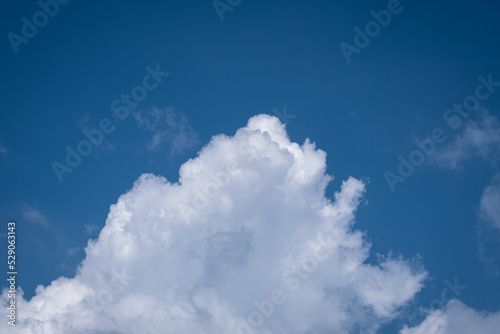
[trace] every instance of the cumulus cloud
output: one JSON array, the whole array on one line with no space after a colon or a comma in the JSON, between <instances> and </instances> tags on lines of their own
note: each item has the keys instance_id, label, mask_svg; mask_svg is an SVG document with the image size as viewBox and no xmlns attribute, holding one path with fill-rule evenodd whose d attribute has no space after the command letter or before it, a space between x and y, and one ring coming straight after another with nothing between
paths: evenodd
<instances>
[{"instance_id":1,"label":"cumulus cloud","mask_svg":"<svg viewBox=\"0 0 500 334\"><path fill-rule=\"evenodd\" d=\"M400 331L400 334L468 334L472 333L485 334L497 334L500 327L500 311L495 313L481 312L476 311L468 307L458 300L451 300L443 310L437 310L430 312L428 316L419 326L411 328L407 327Z\"/></svg>"},{"instance_id":2,"label":"cumulus cloud","mask_svg":"<svg viewBox=\"0 0 500 334\"><path fill-rule=\"evenodd\" d=\"M381 325L395 317L399 311L422 287L426 274L417 261L390 255L379 255L376 264L369 264L370 246L363 233L354 228L356 212L363 200L366 184L352 177L344 180L332 199L325 198L325 188L332 179L326 172L326 154L308 140L301 145L290 141L283 124L275 117L260 115L254 117L233 136L216 135L198 154L180 167L178 182L170 182L163 177L147 174L140 176L131 190L121 196L110 209L106 222L97 239L88 243L85 257L74 278L60 277L46 287L39 286L32 300L18 299L18 323L11 333L240 333L374 333ZM5 290L1 297L1 304L6 307L7 297ZM2 332L9 326L3 321L0 326Z\"/></svg>"},{"instance_id":3,"label":"cumulus cloud","mask_svg":"<svg viewBox=\"0 0 500 334\"><path fill-rule=\"evenodd\" d=\"M484 112L478 120L472 120L468 121L462 134L457 135L452 143L435 154L432 160L442 167L446 167L455 169L459 168L461 162L471 157L478 156L495 164L500 157L500 125L496 117Z\"/></svg>"},{"instance_id":4,"label":"cumulus cloud","mask_svg":"<svg viewBox=\"0 0 500 334\"><path fill-rule=\"evenodd\" d=\"M156 151L161 149L166 145L172 154L182 153L186 150L193 148L199 143L198 136L189 123L183 112L178 111L172 107L162 109L157 108L147 111L139 111L134 113L134 117L141 128L150 133L152 137L150 141L147 145L147 150Z\"/></svg>"}]
</instances>

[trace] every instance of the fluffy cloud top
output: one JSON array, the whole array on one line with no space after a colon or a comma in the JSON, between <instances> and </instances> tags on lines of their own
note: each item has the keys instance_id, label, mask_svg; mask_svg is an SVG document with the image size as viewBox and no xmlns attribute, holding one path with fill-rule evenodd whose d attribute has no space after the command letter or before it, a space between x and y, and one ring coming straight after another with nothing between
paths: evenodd
<instances>
[{"instance_id":1,"label":"fluffy cloud top","mask_svg":"<svg viewBox=\"0 0 500 334\"><path fill-rule=\"evenodd\" d=\"M500 312L494 313L478 312L466 306L458 300L451 300L446 306L444 310L437 310L430 313L426 320L416 327L410 329L406 328L399 333L404 334L469 334L473 333L486 334L495 334L499 332L500 324Z\"/></svg>"},{"instance_id":2,"label":"fluffy cloud top","mask_svg":"<svg viewBox=\"0 0 500 334\"><path fill-rule=\"evenodd\" d=\"M326 154L308 140L302 145L290 141L283 124L275 117L260 115L254 117L232 137L224 135L214 136L195 158L181 165L179 182L172 183L160 176L145 174L138 179L131 190L121 196L111 208L106 223L97 240L89 242L84 260L74 278L59 278L46 287L39 286L34 297L29 302L19 297L17 325L11 333L245 333L374 333L379 326L394 317L400 308L420 290L426 274L417 263L390 256L379 256L377 264L367 264L371 247L362 233L354 228L355 214L365 191L365 184L352 177L344 181L332 200L325 197L324 190L332 178L326 174ZM6 306L7 298L5 290L0 304ZM4 333L8 325L2 320L0 330Z\"/></svg>"}]
</instances>

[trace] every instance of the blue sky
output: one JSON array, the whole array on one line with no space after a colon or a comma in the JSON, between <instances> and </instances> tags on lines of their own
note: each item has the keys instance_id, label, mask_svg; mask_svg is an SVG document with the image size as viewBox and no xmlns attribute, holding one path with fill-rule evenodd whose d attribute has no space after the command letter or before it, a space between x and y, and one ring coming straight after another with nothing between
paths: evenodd
<instances>
[{"instance_id":1,"label":"blue sky","mask_svg":"<svg viewBox=\"0 0 500 334\"><path fill-rule=\"evenodd\" d=\"M85 255L88 239L97 240L105 225L113 226L108 214L123 193L129 194L135 182L144 172L162 176L172 183L179 181L179 168L209 144L217 152L199 158L206 162L224 159L211 137L221 133L231 137L257 114L279 116L291 141L302 145L307 137L326 154L325 173L335 178L326 186L325 198L332 200L349 176L364 182L366 189L355 214L353 230L363 231L372 248L365 263L377 267L377 254L419 262L426 274L421 285L388 316L375 316L374 324L346 324L343 330L378 328L378 333L397 333L405 324L414 327L434 314L428 310L437 307L443 317L459 314L461 305L444 307L450 298L458 298L468 310L498 312L500 307L500 214L497 208L500 197L499 174L500 148L500 89L493 83L500 82L498 4L493 1L434 1L415 0L338 3L327 1L232 1L217 2L218 10L211 1L123 1L118 5L94 1L58 3L57 12L22 42L12 42L11 32L22 38L24 22L43 19L39 2L23 1L2 5L0 25L5 36L0 46L3 57L1 89L0 140L1 185L0 216L6 234L9 219L17 222L18 262L18 283L27 301L35 295L36 286L48 286L61 276L73 278ZM415 142L432 138L434 129L442 129L442 143L433 142L431 155L423 154L423 161L404 181L389 185L386 172L398 175L399 155L407 160L418 147ZM100 143L70 172L56 176L54 162L66 165L67 145L76 151L86 131L105 128L110 132L94 138ZM382 10L391 14L391 20L372 34L366 46L356 45L356 27L362 30ZM480 102L461 114L446 110L467 102ZM327 333L328 323L305 329L305 333ZM346 43L359 50L346 58L341 43ZM113 112L120 106L129 113L122 121ZM259 129L279 127L275 122L265 119ZM447 282L467 287L451 294ZM460 117L462 123L454 129L450 123L450 116ZM432 305L448 287L443 306ZM273 151L269 148L268 159L282 159ZM122 94L132 95L129 109ZM315 169L306 158L305 171ZM411 322L407 318L418 313L420 318ZM144 259L150 266L159 265L152 260ZM0 246L5 249L6 237L2 237Z\"/></svg>"}]
</instances>

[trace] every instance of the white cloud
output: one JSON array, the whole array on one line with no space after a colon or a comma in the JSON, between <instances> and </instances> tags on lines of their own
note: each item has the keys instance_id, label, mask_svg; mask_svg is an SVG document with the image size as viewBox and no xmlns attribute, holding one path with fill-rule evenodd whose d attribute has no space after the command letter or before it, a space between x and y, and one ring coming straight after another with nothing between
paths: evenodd
<instances>
[{"instance_id":1,"label":"white cloud","mask_svg":"<svg viewBox=\"0 0 500 334\"><path fill-rule=\"evenodd\" d=\"M484 189L482 197L480 203L480 214L482 218L490 222L495 227L500 230L500 174L497 174L491 181L489 185Z\"/></svg>"},{"instance_id":2,"label":"white cloud","mask_svg":"<svg viewBox=\"0 0 500 334\"><path fill-rule=\"evenodd\" d=\"M468 307L458 300L451 300L446 306L444 310L437 310L430 312L426 319L418 327L406 328L400 331L400 334L469 334L473 333L478 334L498 334L500 326L500 311L495 313L479 312Z\"/></svg>"},{"instance_id":3,"label":"white cloud","mask_svg":"<svg viewBox=\"0 0 500 334\"><path fill-rule=\"evenodd\" d=\"M38 210L29 205L25 204L23 204L21 210L21 212L24 218L29 221L33 223L44 227L48 227L49 225L47 217L41 212Z\"/></svg>"},{"instance_id":4,"label":"white cloud","mask_svg":"<svg viewBox=\"0 0 500 334\"><path fill-rule=\"evenodd\" d=\"M470 120L462 133L456 136L453 142L436 153L433 162L443 167L457 169L464 160L477 156L497 166L500 156L500 125L496 117L492 116L485 112L476 120ZM468 307L458 300L451 300L443 309L430 311L426 319L418 326L411 328L406 327L399 332L403 334L467 334L471 333L484 334L495 334L499 332L500 324L500 311L494 313L480 312ZM500 200L500 173L494 177L489 185L484 189L479 208L479 213L482 220L489 222L488 226L479 223L478 253L481 260L490 274L498 277L498 247L497 232L492 239L492 228L500 228L500 211L498 207Z\"/></svg>"},{"instance_id":5,"label":"white cloud","mask_svg":"<svg viewBox=\"0 0 500 334\"><path fill-rule=\"evenodd\" d=\"M153 151L160 150L165 144L169 149L172 154L181 153L196 146L199 142L197 133L193 129L189 123L183 112L178 111L172 107L162 109L156 108L146 112L137 111L133 114L140 127L152 134L152 139L147 145L147 149Z\"/></svg>"},{"instance_id":6,"label":"white cloud","mask_svg":"<svg viewBox=\"0 0 500 334\"><path fill-rule=\"evenodd\" d=\"M422 287L426 274L417 262L391 256L379 256L378 265L365 263L371 252L363 233L354 228L356 210L363 198L365 184L351 177L343 182L333 201L325 198L324 191L331 178L326 173L326 154L308 140L302 145L290 141L284 127L275 116L260 115L250 119L247 126L238 130L233 137L215 135L196 157L181 166L179 183L172 183L160 176L145 174L111 207L106 223L97 240L89 242L84 260L76 276L70 279L61 277L46 287L39 286L31 301L18 298L18 323L11 333L219 333L349 333L353 332L374 333L379 326L396 316L398 312ZM1 308L8 302L5 290L1 297ZM2 320L0 332L9 326Z\"/></svg>"},{"instance_id":7,"label":"white cloud","mask_svg":"<svg viewBox=\"0 0 500 334\"><path fill-rule=\"evenodd\" d=\"M480 220L478 226L478 252L479 258L483 264L488 274L496 277L500 277L500 245L499 241L500 233L500 210L499 206L500 200L500 174L496 174L492 179L489 184L483 191L478 210Z\"/></svg>"},{"instance_id":8,"label":"white cloud","mask_svg":"<svg viewBox=\"0 0 500 334\"><path fill-rule=\"evenodd\" d=\"M457 169L462 161L474 156L477 156L495 163L500 156L500 125L496 117L490 115L485 112L480 117L480 119L468 121L462 134L457 135L452 143L439 151L433 156L433 161L443 167Z\"/></svg>"}]
</instances>

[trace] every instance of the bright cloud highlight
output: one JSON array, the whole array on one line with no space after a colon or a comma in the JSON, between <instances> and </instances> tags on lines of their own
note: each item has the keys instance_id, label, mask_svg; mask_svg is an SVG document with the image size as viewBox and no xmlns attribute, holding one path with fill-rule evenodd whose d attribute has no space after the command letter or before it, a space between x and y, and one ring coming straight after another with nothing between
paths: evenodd
<instances>
[{"instance_id":1,"label":"bright cloud highlight","mask_svg":"<svg viewBox=\"0 0 500 334\"><path fill-rule=\"evenodd\" d=\"M427 318L418 326L414 328L405 328L399 333L404 334L468 334L472 333L487 334L497 334L500 327L500 312L494 313L478 312L468 307L458 300L451 300L446 306L444 310L438 310L431 312Z\"/></svg>"}]
</instances>

